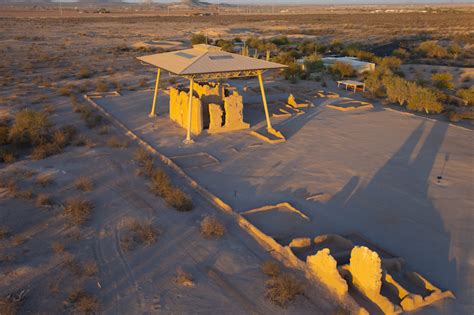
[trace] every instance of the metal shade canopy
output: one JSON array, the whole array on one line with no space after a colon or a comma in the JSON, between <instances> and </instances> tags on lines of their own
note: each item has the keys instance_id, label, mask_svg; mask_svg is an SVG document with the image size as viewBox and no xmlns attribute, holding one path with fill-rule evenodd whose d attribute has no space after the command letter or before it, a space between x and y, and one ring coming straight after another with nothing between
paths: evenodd
<instances>
[{"instance_id":1,"label":"metal shade canopy","mask_svg":"<svg viewBox=\"0 0 474 315\"><path fill-rule=\"evenodd\" d=\"M204 80L225 78L248 77L257 76L259 81L267 124L267 130L272 134L283 137L279 132L272 128L263 83L262 73L266 70L287 68L286 65L258 59L222 51L220 47L204 44L198 44L189 49L137 57L138 60L152 65L158 68L155 85L152 107L149 117L156 117L156 100L159 88L159 81L162 69L178 76L190 79L188 125L185 143L193 143L191 136L191 125L192 105L193 85L196 80Z\"/></svg>"}]
</instances>

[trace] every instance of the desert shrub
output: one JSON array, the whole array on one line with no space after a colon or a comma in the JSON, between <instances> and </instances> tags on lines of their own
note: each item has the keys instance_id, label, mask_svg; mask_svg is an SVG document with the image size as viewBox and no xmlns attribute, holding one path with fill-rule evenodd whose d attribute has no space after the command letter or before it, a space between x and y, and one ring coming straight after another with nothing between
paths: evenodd
<instances>
[{"instance_id":1,"label":"desert shrub","mask_svg":"<svg viewBox=\"0 0 474 315\"><path fill-rule=\"evenodd\" d=\"M148 80L145 78L143 78L139 80L138 84L139 86L144 88L148 86Z\"/></svg>"},{"instance_id":2,"label":"desert shrub","mask_svg":"<svg viewBox=\"0 0 474 315\"><path fill-rule=\"evenodd\" d=\"M62 96L70 96L72 93L72 89L68 87L62 87L58 89L58 94Z\"/></svg>"},{"instance_id":3,"label":"desert shrub","mask_svg":"<svg viewBox=\"0 0 474 315\"><path fill-rule=\"evenodd\" d=\"M386 76L391 76L393 75L391 71L390 70L379 67L378 67L373 71L369 73L368 73L364 81L365 85L366 85L366 89L371 96L376 97L384 97L386 94L385 89L383 85L383 78Z\"/></svg>"},{"instance_id":4,"label":"desert shrub","mask_svg":"<svg viewBox=\"0 0 474 315\"><path fill-rule=\"evenodd\" d=\"M409 96L407 100L407 108L414 111L430 113L439 113L443 110L443 106L438 100L436 94L429 89L419 86L414 83L409 83Z\"/></svg>"},{"instance_id":5,"label":"desert shrub","mask_svg":"<svg viewBox=\"0 0 474 315\"><path fill-rule=\"evenodd\" d=\"M136 241L141 244L150 245L156 242L158 236L158 232L154 226L150 223L142 223L138 221L134 221L131 227L132 233L133 231L135 241Z\"/></svg>"},{"instance_id":6,"label":"desert shrub","mask_svg":"<svg viewBox=\"0 0 474 315\"><path fill-rule=\"evenodd\" d=\"M194 280L191 274L185 271L180 267L178 267L176 271L176 276L175 280L177 284L188 287L190 287L194 286Z\"/></svg>"},{"instance_id":7,"label":"desert shrub","mask_svg":"<svg viewBox=\"0 0 474 315\"><path fill-rule=\"evenodd\" d=\"M285 79L290 81L292 82L296 82L299 78L300 80L302 73L303 75L303 71L300 65L295 62L292 62L288 64L288 67L283 70L283 75Z\"/></svg>"},{"instance_id":8,"label":"desert shrub","mask_svg":"<svg viewBox=\"0 0 474 315\"><path fill-rule=\"evenodd\" d=\"M419 44L419 45L417 49L423 56L431 58L443 58L447 56L448 54L447 50L443 47L441 46L435 41L429 40L431 41L425 41Z\"/></svg>"},{"instance_id":9,"label":"desert shrub","mask_svg":"<svg viewBox=\"0 0 474 315\"><path fill-rule=\"evenodd\" d=\"M218 220L214 217L209 215L206 215L203 219L200 224L200 232L206 237L220 237L224 235L226 230L223 224Z\"/></svg>"},{"instance_id":10,"label":"desert shrub","mask_svg":"<svg viewBox=\"0 0 474 315\"><path fill-rule=\"evenodd\" d=\"M265 295L268 300L281 307L286 307L288 303L292 301L297 295L303 294L303 288L302 284L298 282L295 278L288 274L280 274L273 277L266 282L266 291Z\"/></svg>"},{"instance_id":11,"label":"desert shrub","mask_svg":"<svg viewBox=\"0 0 474 315\"><path fill-rule=\"evenodd\" d=\"M86 176L81 176L75 180L74 182L75 188L83 191L92 191L93 187L93 183L91 178Z\"/></svg>"},{"instance_id":12,"label":"desert shrub","mask_svg":"<svg viewBox=\"0 0 474 315\"><path fill-rule=\"evenodd\" d=\"M99 302L95 297L83 290L73 290L68 297L68 302L74 307L75 311L79 313L90 314L95 314L99 308Z\"/></svg>"},{"instance_id":13,"label":"desert shrub","mask_svg":"<svg viewBox=\"0 0 474 315\"><path fill-rule=\"evenodd\" d=\"M138 148L138 149L134 151L133 158L133 160L139 163L139 166L147 161L152 159L152 157L150 153L146 150L142 148Z\"/></svg>"},{"instance_id":14,"label":"desert shrub","mask_svg":"<svg viewBox=\"0 0 474 315\"><path fill-rule=\"evenodd\" d=\"M473 106L474 104L474 86L472 86L468 89L461 89L456 92L456 95L464 100L468 102L468 105Z\"/></svg>"},{"instance_id":15,"label":"desert shrub","mask_svg":"<svg viewBox=\"0 0 474 315\"><path fill-rule=\"evenodd\" d=\"M81 79L90 78L91 76L91 72L88 68L82 67L79 71L76 76L77 79Z\"/></svg>"},{"instance_id":16,"label":"desert shrub","mask_svg":"<svg viewBox=\"0 0 474 315\"><path fill-rule=\"evenodd\" d=\"M200 33L198 34L192 34L191 39L191 43L192 45L201 44L205 44L207 42L207 38L204 34L200 34Z\"/></svg>"},{"instance_id":17,"label":"desert shrub","mask_svg":"<svg viewBox=\"0 0 474 315\"><path fill-rule=\"evenodd\" d=\"M280 275L281 271L279 266L276 262L272 260L268 260L263 263L261 267L263 273L268 276L270 277L274 277Z\"/></svg>"},{"instance_id":18,"label":"desert shrub","mask_svg":"<svg viewBox=\"0 0 474 315\"><path fill-rule=\"evenodd\" d=\"M16 154L10 150L4 150L0 149L0 162L3 162L8 164L16 162L17 158L17 154Z\"/></svg>"},{"instance_id":19,"label":"desert shrub","mask_svg":"<svg viewBox=\"0 0 474 315\"><path fill-rule=\"evenodd\" d=\"M330 66L330 71L339 78L343 78L353 76L354 72L352 65L343 62L337 61L335 63Z\"/></svg>"},{"instance_id":20,"label":"desert shrub","mask_svg":"<svg viewBox=\"0 0 474 315\"><path fill-rule=\"evenodd\" d=\"M39 206L50 206L54 203L53 202L51 198L48 194L42 193L40 194L38 194L36 198L36 204Z\"/></svg>"},{"instance_id":21,"label":"desert shrub","mask_svg":"<svg viewBox=\"0 0 474 315\"><path fill-rule=\"evenodd\" d=\"M322 61L320 56L316 55L312 54L314 55L307 56L304 60L305 71L308 73L314 72L318 72L324 69L324 65Z\"/></svg>"},{"instance_id":22,"label":"desert shrub","mask_svg":"<svg viewBox=\"0 0 474 315\"><path fill-rule=\"evenodd\" d=\"M20 190L19 189L16 193L15 197L18 198L22 199L31 200L34 198L35 198L35 194L31 188L28 189Z\"/></svg>"},{"instance_id":23,"label":"desert shrub","mask_svg":"<svg viewBox=\"0 0 474 315\"><path fill-rule=\"evenodd\" d=\"M33 111L34 110L25 109L20 111L15 115L14 122L9 131L9 138L12 142L26 144L37 145L44 144L47 140L50 133L51 124L46 113Z\"/></svg>"},{"instance_id":24,"label":"desert shrub","mask_svg":"<svg viewBox=\"0 0 474 315\"><path fill-rule=\"evenodd\" d=\"M436 73L431 76L431 78L433 81L435 86L440 89L451 89L455 86L454 85L452 81L453 80L453 76L448 72L445 72L441 73Z\"/></svg>"},{"instance_id":25,"label":"desert shrub","mask_svg":"<svg viewBox=\"0 0 474 315\"><path fill-rule=\"evenodd\" d=\"M88 261L86 262L85 262L82 269L83 269L83 274L88 277L91 277L97 274L98 272L98 267L95 261Z\"/></svg>"},{"instance_id":26,"label":"desert shrub","mask_svg":"<svg viewBox=\"0 0 474 315\"><path fill-rule=\"evenodd\" d=\"M454 43L447 47L448 52L452 57L453 59L457 59L462 52L462 47L459 45L455 43Z\"/></svg>"},{"instance_id":27,"label":"desert shrub","mask_svg":"<svg viewBox=\"0 0 474 315\"><path fill-rule=\"evenodd\" d=\"M60 254L64 252L65 251L65 247L64 244L58 241L54 241L51 246L54 253L56 254Z\"/></svg>"},{"instance_id":28,"label":"desert shrub","mask_svg":"<svg viewBox=\"0 0 474 315\"><path fill-rule=\"evenodd\" d=\"M0 314L5 315L13 315L17 314L20 306L20 303L14 300L13 298L9 297L0 297Z\"/></svg>"},{"instance_id":29,"label":"desert shrub","mask_svg":"<svg viewBox=\"0 0 474 315\"><path fill-rule=\"evenodd\" d=\"M125 237L120 240L120 244L122 248L128 251L134 249L137 245L142 244L147 245L151 245L156 242L159 234L156 228L150 223L144 223L137 221L133 221L128 228L128 230Z\"/></svg>"},{"instance_id":30,"label":"desert shrub","mask_svg":"<svg viewBox=\"0 0 474 315\"><path fill-rule=\"evenodd\" d=\"M64 211L66 216L73 224L80 225L84 224L89 218L91 214L93 208L93 204L89 201L78 198L71 198L66 202Z\"/></svg>"},{"instance_id":31,"label":"desert shrub","mask_svg":"<svg viewBox=\"0 0 474 315\"><path fill-rule=\"evenodd\" d=\"M99 92L107 92L109 89L108 85L103 81L102 80L98 80L96 83L96 91Z\"/></svg>"},{"instance_id":32,"label":"desert shrub","mask_svg":"<svg viewBox=\"0 0 474 315\"><path fill-rule=\"evenodd\" d=\"M128 146L128 142L126 140L122 140L115 136L113 136L107 140L107 144L109 147L116 148L125 148Z\"/></svg>"},{"instance_id":33,"label":"desert shrub","mask_svg":"<svg viewBox=\"0 0 474 315\"><path fill-rule=\"evenodd\" d=\"M49 115L53 114L55 111L55 109L53 105L49 104L42 106L42 111L48 114Z\"/></svg>"},{"instance_id":34,"label":"desert shrub","mask_svg":"<svg viewBox=\"0 0 474 315\"><path fill-rule=\"evenodd\" d=\"M402 63L402 61L398 58L394 56L386 56L388 57L379 58L375 58L375 60L379 67L391 70L391 71L395 71L398 70Z\"/></svg>"},{"instance_id":35,"label":"desert shrub","mask_svg":"<svg viewBox=\"0 0 474 315\"><path fill-rule=\"evenodd\" d=\"M385 76L383 79L383 83L385 87L386 91L387 99L391 102L396 102L400 105L404 105L407 101L409 96L409 83L405 80L397 76Z\"/></svg>"},{"instance_id":36,"label":"desert shrub","mask_svg":"<svg viewBox=\"0 0 474 315\"><path fill-rule=\"evenodd\" d=\"M42 144L35 147L32 152L31 154L31 158L35 160L39 160L44 159L52 155L54 155L62 152L62 147L57 145L54 143L45 143L47 144Z\"/></svg>"},{"instance_id":37,"label":"desert shrub","mask_svg":"<svg viewBox=\"0 0 474 315\"><path fill-rule=\"evenodd\" d=\"M275 37L271 39L270 38L270 42L278 46L286 45L290 44L290 42L287 36L281 35L276 37Z\"/></svg>"},{"instance_id":38,"label":"desert shrub","mask_svg":"<svg viewBox=\"0 0 474 315\"><path fill-rule=\"evenodd\" d=\"M6 122L1 122L0 120L0 145L4 145L9 143L9 132L10 128Z\"/></svg>"},{"instance_id":39,"label":"desert shrub","mask_svg":"<svg viewBox=\"0 0 474 315\"><path fill-rule=\"evenodd\" d=\"M37 177L36 182L36 183L42 187L45 187L51 184L52 184L53 181L52 180L51 175L47 174L41 174Z\"/></svg>"},{"instance_id":40,"label":"desert shrub","mask_svg":"<svg viewBox=\"0 0 474 315\"><path fill-rule=\"evenodd\" d=\"M8 237L9 235L9 230L8 228L4 226L0 226L0 240L2 240Z\"/></svg>"},{"instance_id":41,"label":"desert shrub","mask_svg":"<svg viewBox=\"0 0 474 315\"><path fill-rule=\"evenodd\" d=\"M30 238L24 235L18 235L14 237L13 237L12 241L11 239L12 245L16 246L20 246L27 242Z\"/></svg>"},{"instance_id":42,"label":"desert shrub","mask_svg":"<svg viewBox=\"0 0 474 315\"><path fill-rule=\"evenodd\" d=\"M165 197L166 194L172 187L171 181L167 174L162 170L159 169L154 171L151 178L152 190L155 194L161 197Z\"/></svg>"},{"instance_id":43,"label":"desert shrub","mask_svg":"<svg viewBox=\"0 0 474 315\"><path fill-rule=\"evenodd\" d=\"M165 196L165 200L168 205L174 208L179 211L191 211L193 207L193 204L191 198L179 188L173 187L167 191Z\"/></svg>"},{"instance_id":44,"label":"desert shrub","mask_svg":"<svg viewBox=\"0 0 474 315\"><path fill-rule=\"evenodd\" d=\"M410 56L410 54L406 49L402 48L396 48L392 53L392 55L402 60L408 59Z\"/></svg>"}]
</instances>

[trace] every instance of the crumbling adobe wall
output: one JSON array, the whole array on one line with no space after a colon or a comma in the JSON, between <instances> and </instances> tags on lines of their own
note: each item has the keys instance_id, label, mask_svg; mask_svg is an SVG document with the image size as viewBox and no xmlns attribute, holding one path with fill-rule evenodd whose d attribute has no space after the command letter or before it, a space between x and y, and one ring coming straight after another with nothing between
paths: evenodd
<instances>
[{"instance_id":1,"label":"crumbling adobe wall","mask_svg":"<svg viewBox=\"0 0 474 315\"><path fill-rule=\"evenodd\" d=\"M306 262L307 272L314 276L328 287L328 289L337 295L341 299L347 295L348 291L348 287L347 283L341 276L337 268L337 263L335 259L330 255L330 250L326 248L319 251L314 255L308 256Z\"/></svg>"},{"instance_id":2,"label":"crumbling adobe wall","mask_svg":"<svg viewBox=\"0 0 474 315\"><path fill-rule=\"evenodd\" d=\"M382 279L381 259L377 253L363 246L355 246L351 253L350 263L348 267L352 277L352 281L353 285L373 302L386 314L396 314L401 312L401 308L388 300L385 296L381 295Z\"/></svg>"},{"instance_id":3,"label":"crumbling adobe wall","mask_svg":"<svg viewBox=\"0 0 474 315\"><path fill-rule=\"evenodd\" d=\"M184 128L187 128L188 124L188 117L189 95L187 91L178 89L171 87L170 90L170 97L169 112L170 118ZM194 96L192 98L192 111L191 132L196 135L200 134L203 129L202 104L200 99Z\"/></svg>"}]
</instances>

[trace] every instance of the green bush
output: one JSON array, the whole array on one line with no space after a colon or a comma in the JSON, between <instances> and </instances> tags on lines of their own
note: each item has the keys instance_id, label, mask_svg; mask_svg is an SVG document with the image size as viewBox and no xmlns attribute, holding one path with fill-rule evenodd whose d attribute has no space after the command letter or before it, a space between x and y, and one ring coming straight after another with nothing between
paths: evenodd
<instances>
[{"instance_id":1,"label":"green bush","mask_svg":"<svg viewBox=\"0 0 474 315\"><path fill-rule=\"evenodd\" d=\"M383 68L393 71L394 71L398 70L402 63L402 61L398 58L394 56L390 56L386 57L380 58L375 58L375 62L379 65L377 66Z\"/></svg>"},{"instance_id":2,"label":"green bush","mask_svg":"<svg viewBox=\"0 0 474 315\"><path fill-rule=\"evenodd\" d=\"M424 56L426 57L433 58L443 58L447 56L448 55L448 51L443 47L439 45L436 41L425 41L421 43L420 43L417 50Z\"/></svg>"},{"instance_id":3,"label":"green bush","mask_svg":"<svg viewBox=\"0 0 474 315\"><path fill-rule=\"evenodd\" d=\"M43 112L38 112L28 109L24 109L17 113L15 116L14 122L9 133L9 139L13 142L22 144L39 145L46 143L47 140L50 133L51 125L47 114Z\"/></svg>"},{"instance_id":4,"label":"green bush","mask_svg":"<svg viewBox=\"0 0 474 315\"><path fill-rule=\"evenodd\" d=\"M443 105L439 102L435 93L427 88L421 87L414 83L409 83L409 95L407 101L407 108L418 112L435 113L439 113L443 111Z\"/></svg>"},{"instance_id":5,"label":"green bush","mask_svg":"<svg viewBox=\"0 0 474 315\"><path fill-rule=\"evenodd\" d=\"M305 71L308 73L321 71L324 67L324 65L319 55L317 55L313 54L313 55L308 56L304 59Z\"/></svg>"},{"instance_id":6,"label":"green bush","mask_svg":"<svg viewBox=\"0 0 474 315\"><path fill-rule=\"evenodd\" d=\"M200 44L204 44L206 43L206 39L207 37L203 34L193 34L191 37L191 44L193 45ZM208 38L208 43L212 42L212 39L210 42Z\"/></svg>"},{"instance_id":7,"label":"green bush","mask_svg":"<svg viewBox=\"0 0 474 315\"><path fill-rule=\"evenodd\" d=\"M409 82L397 76L385 76L383 79L383 83L385 87L386 91L387 99L391 102L396 102L400 104L398 105L403 105L407 102L409 94Z\"/></svg>"},{"instance_id":8,"label":"green bush","mask_svg":"<svg viewBox=\"0 0 474 315\"><path fill-rule=\"evenodd\" d=\"M335 62L335 63L330 66L330 71L334 74L339 78L351 77L354 73L354 69L353 68L350 64L338 61Z\"/></svg>"}]
</instances>

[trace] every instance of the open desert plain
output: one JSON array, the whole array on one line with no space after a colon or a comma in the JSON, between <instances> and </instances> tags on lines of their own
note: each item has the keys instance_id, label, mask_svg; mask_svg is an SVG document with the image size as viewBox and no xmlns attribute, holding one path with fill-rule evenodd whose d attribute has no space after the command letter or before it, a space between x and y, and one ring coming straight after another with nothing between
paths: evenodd
<instances>
[{"instance_id":1,"label":"open desert plain","mask_svg":"<svg viewBox=\"0 0 474 315\"><path fill-rule=\"evenodd\" d=\"M0 3L0 314L474 314L474 8L473 4L387 5L318 6L314 5L246 5L185 1L178 3Z\"/></svg>"}]
</instances>

